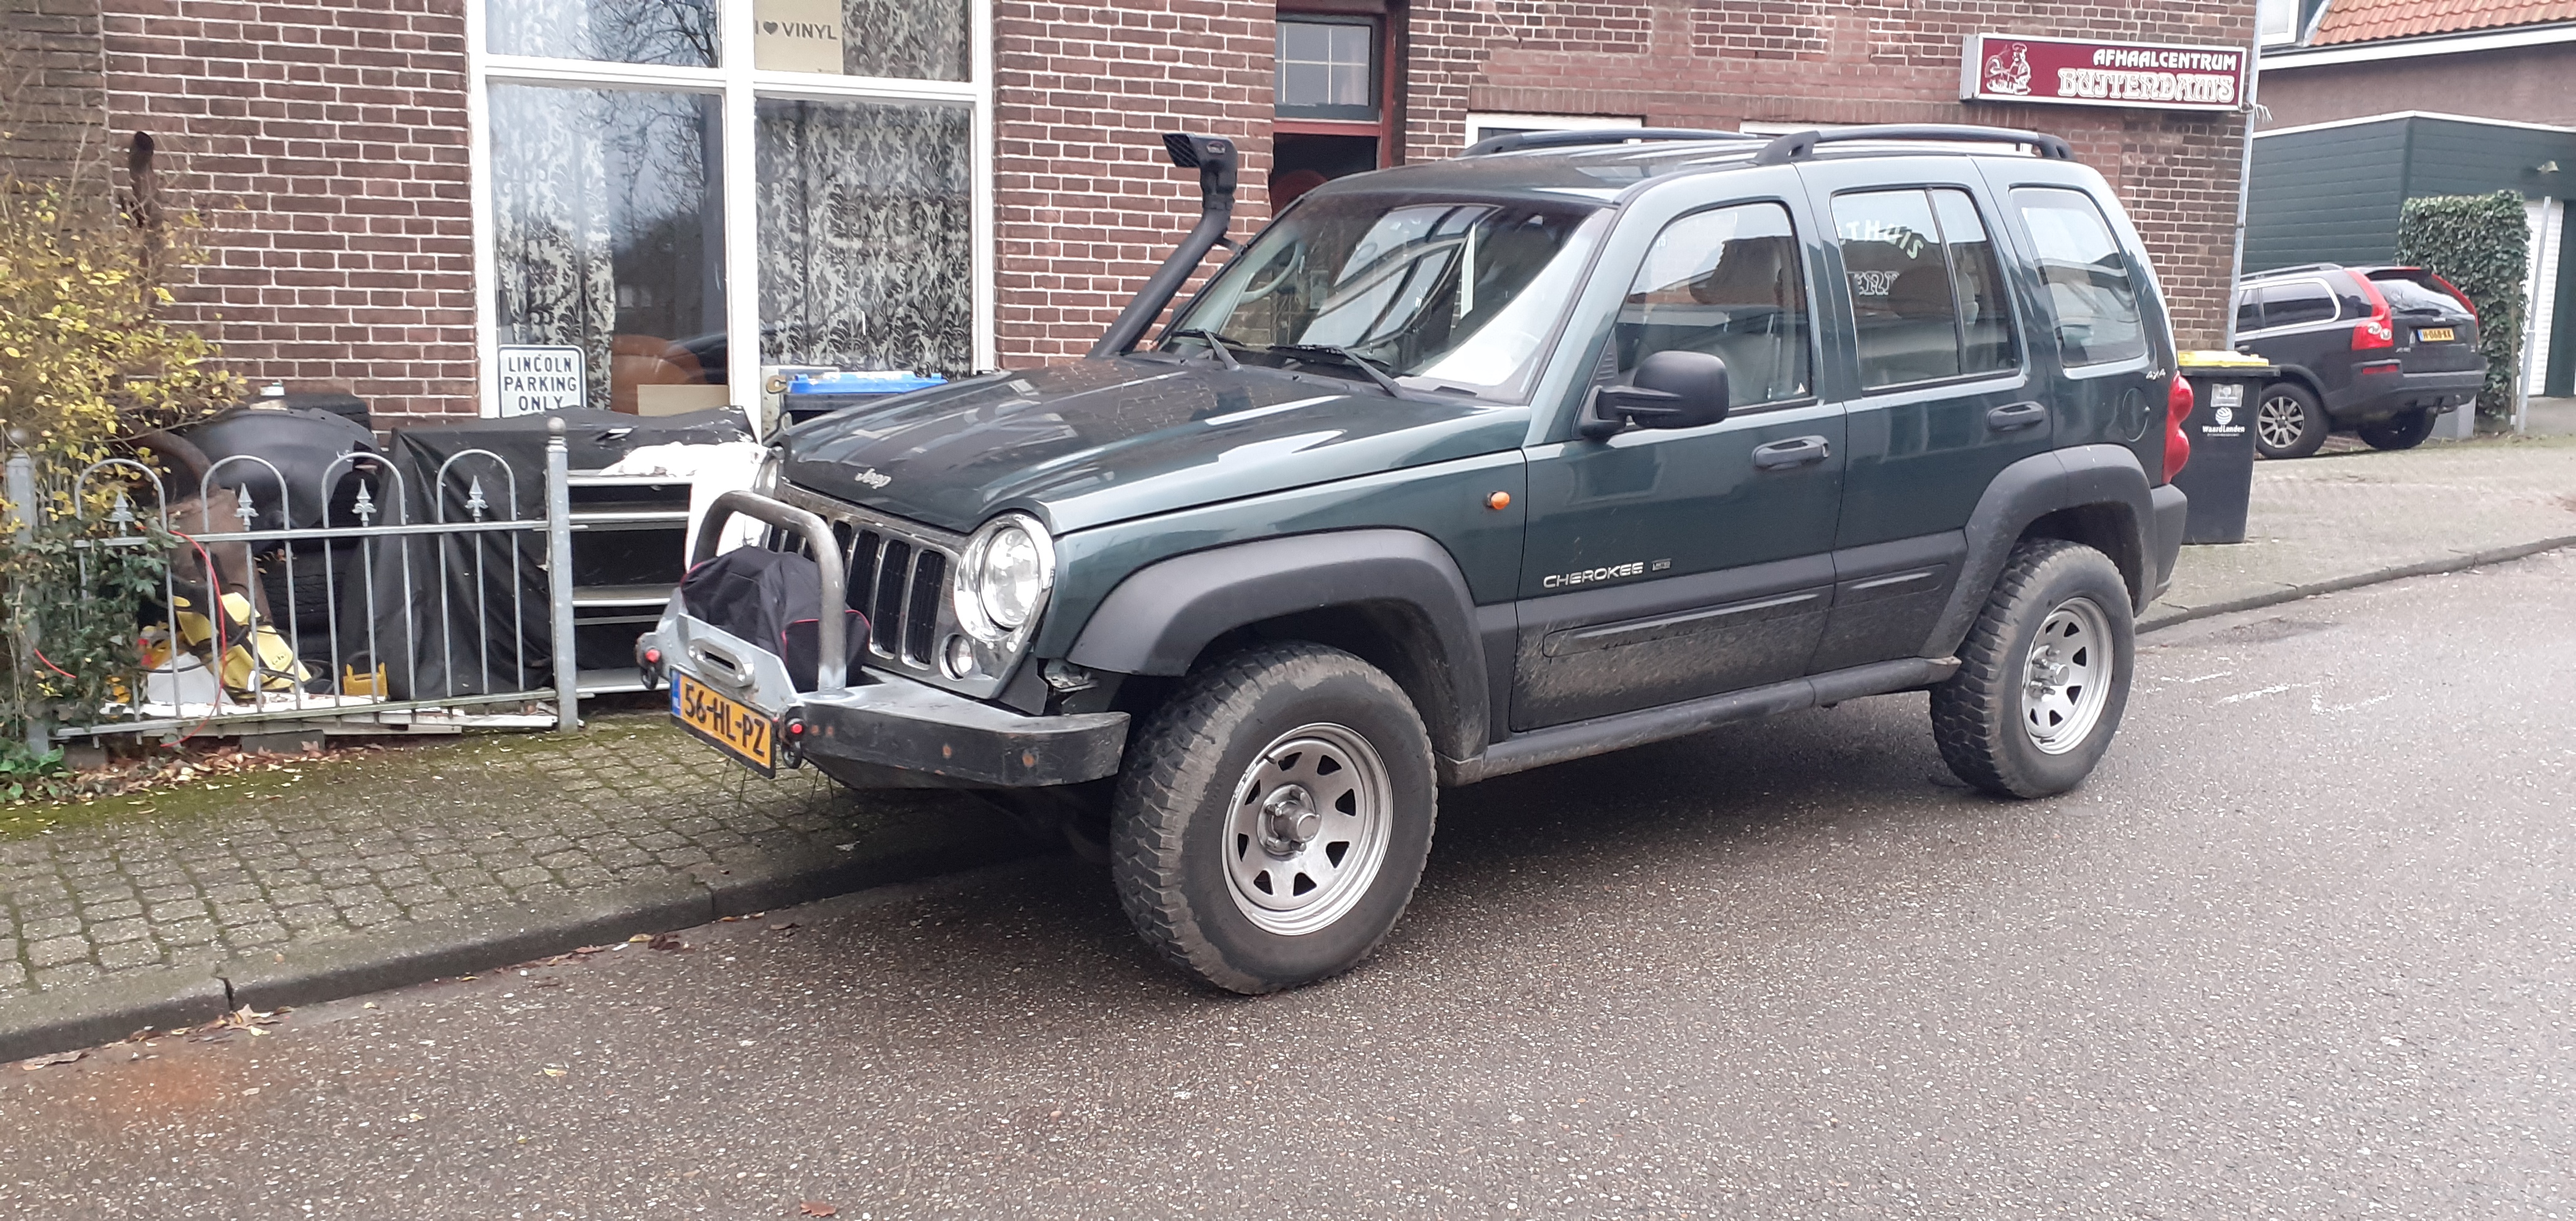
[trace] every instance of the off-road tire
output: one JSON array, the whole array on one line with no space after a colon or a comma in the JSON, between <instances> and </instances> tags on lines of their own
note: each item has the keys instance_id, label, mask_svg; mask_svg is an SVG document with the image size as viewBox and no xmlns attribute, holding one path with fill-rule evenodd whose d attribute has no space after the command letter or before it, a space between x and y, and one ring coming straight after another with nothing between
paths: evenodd
<instances>
[{"instance_id":1,"label":"off-road tire","mask_svg":"<svg viewBox=\"0 0 2576 1221\"><path fill-rule=\"evenodd\" d=\"M1262 645L1223 658L1190 675L1142 724L1131 743L1113 800L1109 847L1112 878L1124 907L1142 938L1174 966L1211 986L1243 994L1269 993L1340 975L1368 957L1404 912L1427 857L1436 817L1437 784L1428 736L1412 702L1389 676L1345 651L1291 642ZM1256 925L1239 906L1226 857L1234 797L1258 759L1282 735L1315 723L1331 723L1359 734L1382 762L1389 797L1383 857L1355 904L1328 925L1285 936Z\"/></svg>"},{"instance_id":2,"label":"off-road tire","mask_svg":"<svg viewBox=\"0 0 2576 1221\"><path fill-rule=\"evenodd\" d=\"M2407 450L2418 446L2430 436L2435 426L2436 412L2426 408L2419 408L2359 426L2356 431L2360 438L2375 449L2385 451Z\"/></svg>"},{"instance_id":3,"label":"off-road tire","mask_svg":"<svg viewBox=\"0 0 2576 1221\"><path fill-rule=\"evenodd\" d=\"M2326 442L2333 427L2318 398L2304 386L2291 382L2276 382L2263 388L2255 403L2255 419L2248 423L2254 428L2257 452L2266 459L2296 459L2311 456ZM2279 411L2276 399L2295 407L2299 424L2298 431L2277 444L2266 436L2265 410Z\"/></svg>"},{"instance_id":4,"label":"off-road tire","mask_svg":"<svg viewBox=\"0 0 2576 1221\"><path fill-rule=\"evenodd\" d=\"M1930 710L1936 743L1951 772L1972 786L1998 796L2033 798L2070 791L2083 781L2109 747L2124 709L2134 663L2134 628L2128 590L2110 558L2087 546L2059 540L2033 539L2018 543L1960 649L1961 670L1931 691ZM2042 624L2073 599L2088 600L2101 614L2111 647L2113 672L2090 729L2061 753L2044 752L2022 721L2031 654Z\"/></svg>"}]
</instances>

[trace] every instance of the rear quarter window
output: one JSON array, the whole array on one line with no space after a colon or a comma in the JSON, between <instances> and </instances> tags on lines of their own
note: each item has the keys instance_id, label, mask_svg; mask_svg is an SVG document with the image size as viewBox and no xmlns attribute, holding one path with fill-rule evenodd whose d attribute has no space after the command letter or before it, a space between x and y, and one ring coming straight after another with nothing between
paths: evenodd
<instances>
[{"instance_id":1,"label":"rear quarter window","mask_svg":"<svg viewBox=\"0 0 2576 1221\"><path fill-rule=\"evenodd\" d=\"M2063 364L2069 368L2137 359L2147 354L2147 344L2136 284L2129 265L2099 207L2084 193L2070 189L2025 187L2014 190L2012 196L2031 238L2056 321L2057 338Z\"/></svg>"},{"instance_id":2,"label":"rear quarter window","mask_svg":"<svg viewBox=\"0 0 2576 1221\"><path fill-rule=\"evenodd\" d=\"M2264 286L2263 292L2265 325L2267 329L2334 321L2338 316L2338 305L2335 296L2324 282L2317 280L2303 280Z\"/></svg>"}]
</instances>

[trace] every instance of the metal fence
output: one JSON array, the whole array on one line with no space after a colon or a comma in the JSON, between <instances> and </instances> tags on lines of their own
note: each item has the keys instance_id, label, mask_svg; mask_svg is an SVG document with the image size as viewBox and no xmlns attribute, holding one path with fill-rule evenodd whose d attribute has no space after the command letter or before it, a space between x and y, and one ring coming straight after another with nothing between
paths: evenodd
<instances>
[{"instance_id":1,"label":"metal fence","mask_svg":"<svg viewBox=\"0 0 2576 1221\"><path fill-rule=\"evenodd\" d=\"M523 481L503 456L478 448L450 455L419 489L382 453L346 452L300 492L267 458L238 454L215 461L200 476L201 493L175 502L161 473L134 459L110 458L69 473L41 470L22 449L7 458L7 499L25 515L45 504L72 506L77 587L51 595L94 600L92 574L111 551L170 547L158 594L132 607L134 656L108 702L55 723L31 722L28 743L42 754L55 740L108 735L274 732L300 724L349 727L501 725L570 729L578 725L567 448L561 421L549 421L539 504L521 504ZM36 522L12 523L22 543L33 538ZM96 613L123 617L128 607L100 605Z\"/></svg>"}]
</instances>

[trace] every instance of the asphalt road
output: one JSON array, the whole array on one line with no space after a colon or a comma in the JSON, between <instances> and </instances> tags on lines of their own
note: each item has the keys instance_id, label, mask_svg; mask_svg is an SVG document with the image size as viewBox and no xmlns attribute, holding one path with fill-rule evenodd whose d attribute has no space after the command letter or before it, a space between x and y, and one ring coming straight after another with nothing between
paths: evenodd
<instances>
[{"instance_id":1,"label":"asphalt road","mask_svg":"<svg viewBox=\"0 0 2576 1221\"><path fill-rule=\"evenodd\" d=\"M2086 790L2057 801L2002 805L1963 792L1939 766L1917 696L1865 701L1450 793L1429 875L1407 920L1373 964L1330 985L1254 1001L1189 991L1140 952L1100 875L1061 859L685 932L686 951L627 950L299 1011L259 1036L116 1047L60 1067L0 1070L0 1210L36 1217L786 1217L828 1204L842 1217L2041 1217L2545 1217L2576 1211L2576 556L2558 555L2186 625L2151 637L2120 744Z\"/></svg>"}]
</instances>

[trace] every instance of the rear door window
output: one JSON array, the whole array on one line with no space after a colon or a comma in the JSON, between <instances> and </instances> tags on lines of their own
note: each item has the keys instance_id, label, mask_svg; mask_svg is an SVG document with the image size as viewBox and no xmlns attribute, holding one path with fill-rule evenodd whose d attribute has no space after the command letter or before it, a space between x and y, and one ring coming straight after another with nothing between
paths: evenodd
<instances>
[{"instance_id":1,"label":"rear door window","mask_svg":"<svg viewBox=\"0 0 2576 1221\"><path fill-rule=\"evenodd\" d=\"M1767 202L1712 209L1676 219L1656 237L1622 306L1615 338L1619 370L1631 370L1647 355L1666 350L1706 351L1727 361L1731 403L1740 408L1804 398L1810 394L1809 312L1797 244L1786 207Z\"/></svg>"},{"instance_id":2,"label":"rear door window","mask_svg":"<svg viewBox=\"0 0 2576 1221\"><path fill-rule=\"evenodd\" d=\"M2032 239L2040 269L2056 318L2058 342L2063 363L2069 368L2137 359L2146 355L2147 345L2136 285L2127 262L2098 206L2083 192L2057 188L2019 188L2012 195Z\"/></svg>"},{"instance_id":3,"label":"rear door window","mask_svg":"<svg viewBox=\"0 0 2576 1221\"><path fill-rule=\"evenodd\" d=\"M2334 295L2321 280L2304 280L2265 286L2263 290L2266 327L2275 328L2334 321L2339 313Z\"/></svg>"},{"instance_id":4,"label":"rear door window","mask_svg":"<svg viewBox=\"0 0 2576 1221\"><path fill-rule=\"evenodd\" d=\"M1859 369L1863 388L1874 389L1959 376L2002 372L2018 367L2019 355L2003 279L1989 234L1969 194L1954 189L1910 189L1843 194L1834 199L1834 218L1855 325Z\"/></svg>"},{"instance_id":5,"label":"rear door window","mask_svg":"<svg viewBox=\"0 0 2576 1221\"><path fill-rule=\"evenodd\" d=\"M2240 292L2237 299L2235 329L2239 334L2262 329L2262 313L2259 290L2248 289Z\"/></svg>"}]
</instances>

